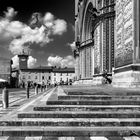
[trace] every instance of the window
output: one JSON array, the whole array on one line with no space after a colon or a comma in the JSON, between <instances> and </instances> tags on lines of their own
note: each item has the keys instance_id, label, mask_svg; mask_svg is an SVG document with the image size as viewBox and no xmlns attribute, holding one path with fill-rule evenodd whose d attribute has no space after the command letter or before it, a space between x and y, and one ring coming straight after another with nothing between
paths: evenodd
<instances>
[{"instance_id":1,"label":"window","mask_svg":"<svg viewBox=\"0 0 140 140\"><path fill-rule=\"evenodd\" d=\"M54 78L54 81L56 81L56 78Z\"/></svg>"},{"instance_id":2,"label":"window","mask_svg":"<svg viewBox=\"0 0 140 140\"><path fill-rule=\"evenodd\" d=\"M62 73L59 75L62 76Z\"/></svg>"},{"instance_id":3,"label":"window","mask_svg":"<svg viewBox=\"0 0 140 140\"><path fill-rule=\"evenodd\" d=\"M51 76L49 76L49 80L51 80Z\"/></svg>"},{"instance_id":4,"label":"window","mask_svg":"<svg viewBox=\"0 0 140 140\"><path fill-rule=\"evenodd\" d=\"M44 76L42 76L42 80L44 80Z\"/></svg>"},{"instance_id":5,"label":"window","mask_svg":"<svg viewBox=\"0 0 140 140\"><path fill-rule=\"evenodd\" d=\"M54 76L56 76L56 73L54 73Z\"/></svg>"},{"instance_id":6,"label":"window","mask_svg":"<svg viewBox=\"0 0 140 140\"><path fill-rule=\"evenodd\" d=\"M29 79L32 77L28 76L28 80Z\"/></svg>"},{"instance_id":7,"label":"window","mask_svg":"<svg viewBox=\"0 0 140 140\"><path fill-rule=\"evenodd\" d=\"M25 79L25 75L23 75L22 79Z\"/></svg>"},{"instance_id":8,"label":"window","mask_svg":"<svg viewBox=\"0 0 140 140\"><path fill-rule=\"evenodd\" d=\"M35 75L35 79L38 79L37 75L36 77Z\"/></svg>"},{"instance_id":9,"label":"window","mask_svg":"<svg viewBox=\"0 0 140 140\"><path fill-rule=\"evenodd\" d=\"M67 75L68 77L68 72Z\"/></svg>"}]
</instances>

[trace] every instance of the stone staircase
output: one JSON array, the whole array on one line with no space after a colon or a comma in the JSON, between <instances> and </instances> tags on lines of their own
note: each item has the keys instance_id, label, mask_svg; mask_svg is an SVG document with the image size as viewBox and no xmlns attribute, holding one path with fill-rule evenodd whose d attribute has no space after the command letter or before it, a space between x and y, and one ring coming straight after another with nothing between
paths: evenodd
<instances>
[{"instance_id":1,"label":"stone staircase","mask_svg":"<svg viewBox=\"0 0 140 140\"><path fill-rule=\"evenodd\" d=\"M18 113L16 119L9 119L11 118L0 120L0 136L11 136L24 137L28 136L33 137L41 136L46 137L71 137L76 138L74 140L89 140L94 140L96 136L105 137L105 140L126 140L132 135L137 135L135 140L139 140L140 132L140 93L136 92L114 93L113 94L105 92L94 92L96 91L90 92L81 92L77 90L72 92L66 92L66 94L61 95L57 96L57 100L50 100L46 101L46 105L38 105L34 106L32 110L28 112L24 111ZM55 94L59 95L56 92L52 94Z\"/></svg>"}]
</instances>

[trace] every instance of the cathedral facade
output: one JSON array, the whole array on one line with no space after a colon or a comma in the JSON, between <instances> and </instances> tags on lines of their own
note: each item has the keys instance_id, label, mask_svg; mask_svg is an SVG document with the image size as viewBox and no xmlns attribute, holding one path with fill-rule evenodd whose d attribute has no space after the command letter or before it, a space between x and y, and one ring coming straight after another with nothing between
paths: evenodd
<instances>
[{"instance_id":1,"label":"cathedral facade","mask_svg":"<svg viewBox=\"0 0 140 140\"><path fill-rule=\"evenodd\" d=\"M77 83L98 84L103 84L103 76L104 70L112 81L112 86L121 86L125 87L132 86L140 86L140 60L139 37L139 0L75 0L75 40L76 48L74 54L76 61L76 67L75 67Z\"/></svg>"}]
</instances>

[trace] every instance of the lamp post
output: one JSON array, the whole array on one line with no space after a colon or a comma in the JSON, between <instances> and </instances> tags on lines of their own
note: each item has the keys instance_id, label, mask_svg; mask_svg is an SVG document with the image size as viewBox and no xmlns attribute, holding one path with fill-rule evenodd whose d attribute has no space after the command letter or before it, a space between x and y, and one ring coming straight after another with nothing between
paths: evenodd
<instances>
[{"instance_id":1,"label":"lamp post","mask_svg":"<svg viewBox=\"0 0 140 140\"><path fill-rule=\"evenodd\" d=\"M11 58L10 63L10 75L9 79L10 87L12 86L12 68L13 60Z\"/></svg>"}]
</instances>

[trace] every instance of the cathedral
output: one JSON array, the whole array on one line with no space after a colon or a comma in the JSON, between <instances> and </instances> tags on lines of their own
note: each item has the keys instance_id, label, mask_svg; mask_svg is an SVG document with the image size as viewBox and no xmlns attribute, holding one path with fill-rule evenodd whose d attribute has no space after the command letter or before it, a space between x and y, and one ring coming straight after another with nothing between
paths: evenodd
<instances>
[{"instance_id":1,"label":"cathedral","mask_svg":"<svg viewBox=\"0 0 140 140\"><path fill-rule=\"evenodd\" d=\"M76 62L75 70L76 76L76 84L90 84L92 85L103 84L104 82L103 74L106 73L107 77L112 81L111 84L115 87L140 87L140 57L139 34L139 0L75 0L75 41L76 47L74 51L74 55Z\"/></svg>"}]
</instances>

